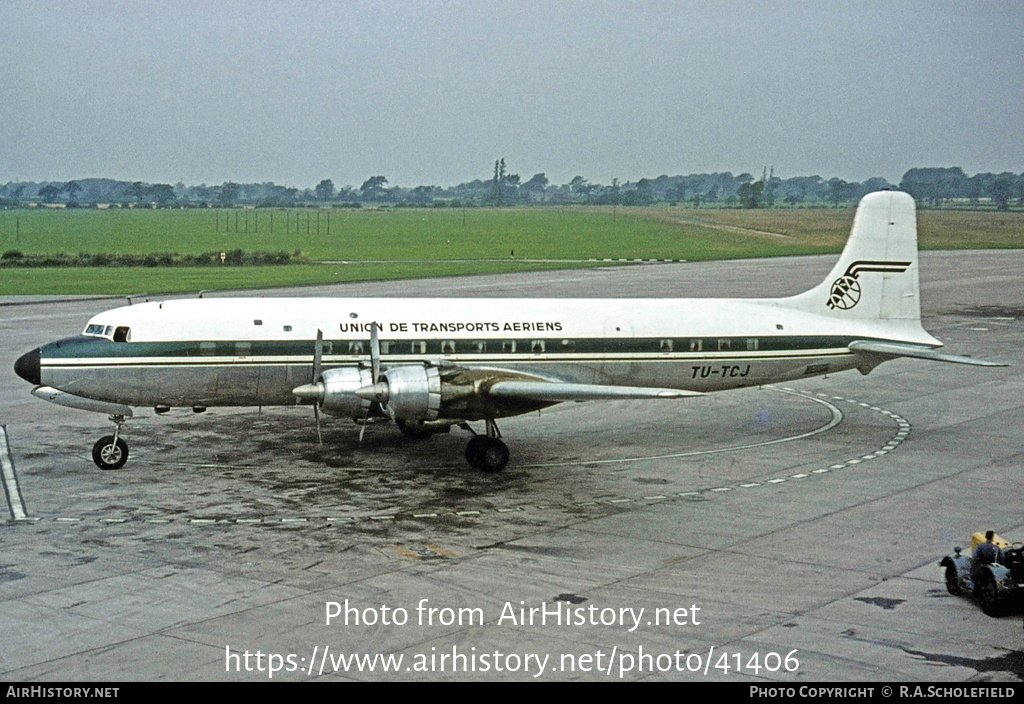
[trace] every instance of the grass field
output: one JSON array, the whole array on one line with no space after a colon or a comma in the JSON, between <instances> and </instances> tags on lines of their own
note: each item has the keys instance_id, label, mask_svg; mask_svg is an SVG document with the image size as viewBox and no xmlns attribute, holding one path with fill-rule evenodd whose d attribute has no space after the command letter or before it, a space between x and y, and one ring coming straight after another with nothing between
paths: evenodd
<instances>
[{"instance_id":1,"label":"grass field","mask_svg":"<svg viewBox=\"0 0 1024 704\"><path fill-rule=\"evenodd\" d=\"M323 211L299 210L71 210L49 209L0 211L0 251L17 250L25 254L88 253L160 253L198 254L213 251L300 251L315 262L353 260L369 263L237 267L151 268L0 268L0 294L176 292L444 275L595 265L587 260L608 258L709 259L839 252L847 237L854 213L852 209L700 210L666 207L645 208L579 208L367 209ZM1024 214L962 211L920 211L919 218L922 248L1024 247Z\"/></svg>"}]
</instances>

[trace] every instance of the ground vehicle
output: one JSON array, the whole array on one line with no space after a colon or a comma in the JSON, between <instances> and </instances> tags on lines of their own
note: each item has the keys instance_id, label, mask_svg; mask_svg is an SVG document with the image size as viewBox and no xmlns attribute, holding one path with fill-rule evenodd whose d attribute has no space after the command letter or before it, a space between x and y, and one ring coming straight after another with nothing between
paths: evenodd
<instances>
[{"instance_id":1,"label":"ground vehicle","mask_svg":"<svg viewBox=\"0 0 1024 704\"><path fill-rule=\"evenodd\" d=\"M994 617L1002 616L1015 606L1022 592L1018 591L1024 586L1024 543L1010 543L996 535L993 541L1001 550L1001 558L999 562L988 564L974 564L974 549L986 539L983 531L972 534L971 548L968 554L963 554L960 547L954 548L954 554L945 556L939 564L945 568L945 579L947 590L954 595L974 595L984 613Z\"/></svg>"}]
</instances>

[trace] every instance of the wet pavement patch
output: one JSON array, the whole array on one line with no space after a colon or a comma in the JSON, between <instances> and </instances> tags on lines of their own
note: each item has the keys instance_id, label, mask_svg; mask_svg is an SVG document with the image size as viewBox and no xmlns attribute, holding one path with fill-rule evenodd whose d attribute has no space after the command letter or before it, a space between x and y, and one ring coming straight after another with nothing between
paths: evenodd
<instances>
[{"instance_id":1,"label":"wet pavement patch","mask_svg":"<svg viewBox=\"0 0 1024 704\"><path fill-rule=\"evenodd\" d=\"M879 597L856 597L855 600L865 603L878 606L887 610L893 610L897 606L906 600L900 599L894 599Z\"/></svg>"}]
</instances>

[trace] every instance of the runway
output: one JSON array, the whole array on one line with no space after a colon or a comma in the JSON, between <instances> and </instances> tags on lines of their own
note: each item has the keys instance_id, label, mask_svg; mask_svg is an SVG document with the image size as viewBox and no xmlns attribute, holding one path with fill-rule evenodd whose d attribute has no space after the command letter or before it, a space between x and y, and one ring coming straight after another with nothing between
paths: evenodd
<instances>
[{"instance_id":1,"label":"runway","mask_svg":"<svg viewBox=\"0 0 1024 704\"><path fill-rule=\"evenodd\" d=\"M888 361L866 377L855 372L682 401L569 403L501 423L513 460L501 476L484 476L466 467L462 431L413 442L388 425L370 426L362 444L355 424L330 420L320 447L309 408L177 410L161 417L144 408L126 427L132 458L120 472L100 472L88 458L92 443L111 428L105 417L44 404L11 369L17 356L44 342L79 332L90 315L117 303L89 300L0 306L0 406L23 512L0 525L0 677L7 681L513 680L819 682L904 681L1018 681L1024 674L1021 613L990 619L971 601L946 594L938 561L975 531L992 528L1011 541L1024 539L1018 487L1024 452L1024 251L922 252L923 325L953 352L1006 362L1010 368L977 368L915 360ZM271 295L630 296L777 296L801 292L826 276L835 256L633 266L289 289Z\"/></svg>"}]
</instances>

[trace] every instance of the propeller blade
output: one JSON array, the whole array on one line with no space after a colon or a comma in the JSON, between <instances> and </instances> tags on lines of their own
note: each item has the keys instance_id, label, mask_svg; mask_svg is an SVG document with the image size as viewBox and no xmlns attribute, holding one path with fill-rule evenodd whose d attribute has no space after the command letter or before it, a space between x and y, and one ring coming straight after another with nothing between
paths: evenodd
<instances>
[{"instance_id":1,"label":"propeller blade","mask_svg":"<svg viewBox=\"0 0 1024 704\"><path fill-rule=\"evenodd\" d=\"M314 349L314 353L311 385L316 385L319 383L322 370L323 342L323 331L318 328ZM320 400L313 400L314 415L319 444L323 445L319 406Z\"/></svg>"},{"instance_id":2,"label":"propeller blade","mask_svg":"<svg viewBox=\"0 0 1024 704\"><path fill-rule=\"evenodd\" d=\"M380 368L380 344L378 334L379 325L375 321L371 323L370 354L371 362L372 381L375 383L379 382Z\"/></svg>"},{"instance_id":3,"label":"propeller blade","mask_svg":"<svg viewBox=\"0 0 1024 704\"><path fill-rule=\"evenodd\" d=\"M321 374L323 346L323 331L318 328L316 340L314 347L314 354L311 384L316 384L319 380Z\"/></svg>"},{"instance_id":4,"label":"propeller blade","mask_svg":"<svg viewBox=\"0 0 1024 704\"><path fill-rule=\"evenodd\" d=\"M380 345L378 333L379 325L375 320L370 325L370 363L372 384L366 387L362 387L354 392L357 396L380 404L382 386L386 395L386 384L380 382ZM359 442L362 443L366 427L369 422L373 407L372 403L368 408L359 432Z\"/></svg>"}]
</instances>

